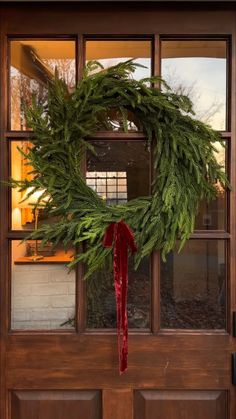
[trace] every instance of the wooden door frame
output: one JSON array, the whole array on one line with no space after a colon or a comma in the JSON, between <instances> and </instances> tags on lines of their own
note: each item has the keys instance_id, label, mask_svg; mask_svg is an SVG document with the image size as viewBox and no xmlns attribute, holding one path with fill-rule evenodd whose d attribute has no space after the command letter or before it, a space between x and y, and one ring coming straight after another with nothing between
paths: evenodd
<instances>
[{"instance_id":1,"label":"wooden door frame","mask_svg":"<svg viewBox=\"0 0 236 419\"><path fill-rule=\"evenodd\" d=\"M75 341L77 334L81 334L81 341L87 342L90 353L93 349L93 344L102 337L104 330L100 338L98 332L94 336L85 332L84 322L85 300L83 296L85 292L84 284L81 280L83 272L79 271L78 289L80 298L78 306L78 326L76 332L49 332L33 332L30 340L27 333L18 332L8 333L9 318L7 314L9 307L9 288L6 284L5 278L10 276L7 266L10 265L8 248L10 240L21 238L18 232L8 231L9 198L8 191L1 184L1 195L2 211L0 215L1 269L1 298L0 302L1 326L1 388L3 389L1 399L1 418L6 419L6 408L5 401L7 397L6 376L6 352L8 356L7 363L13 369L17 362L10 358L15 355L14 348L15 343L22 349L27 342L35 343L42 340L47 344L60 344L62 338L66 340L67 348L70 349L70 340ZM0 60L2 71L0 77L0 89L1 93L0 104L0 133L1 137L0 150L2 161L0 168L1 179L7 179L10 173L7 166L8 158L8 141L9 137L21 139L27 137L24 132L11 134L6 128L7 124L7 84L8 80L7 45L6 33L8 36L31 37L40 37L44 34L43 29L34 31L34 20L25 24L17 22L16 13L23 15L24 11L15 7L12 18L7 10L13 10L12 4L9 9L3 4L0 8L0 23L1 27L0 50ZM211 233L211 238L227 239L230 243L228 247L230 265L228 286L229 306L227 332L214 333L213 339L216 346L225 346L227 341L228 352L236 351L235 341L229 336L232 332L232 314L236 309L236 281L234 280L236 272L236 220L234 215L236 211L236 194L232 188L230 204L230 221L229 232ZM223 25L222 34L213 35L217 25L210 21L208 33L199 33L203 38L231 37L231 81L230 92L235 92L236 68L236 35L232 22L229 30ZM163 346L167 334L174 343L176 338L171 330L159 330L158 309L151 314L155 320L152 324L152 334L147 333L143 334L155 352ZM231 132L222 133L223 138L230 138L232 163L229 169L232 187L236 185L235 161L236 157L235 135L236 131L235 120L235 95L229 95L231 118ZM83 36L94 37L97 32L98 25L95 20L100 11L96 7L92 13L95 24L95 33L91 32L92 26L90 21L88 32L83 29L81 33L73 33L78 42L78 55L81 59L78 63L78 77L80 77L84 58L84 51L82 45ZM204 347L203 339L209 335L212 331L185 331L181 330L178 334L178 342L184 345L183 338L189 334L189 349L202 342ZM213 6L209 11L209 5L205 4L191 9L182 5L180 8L191 15L195 12L199 15L210 15L217 16ZM169 10L162 6L152 5L147 7L140 4L135 13L134 29L138 24L139 18L138 14L143 10L147 13L147 9L157 14L159 10L164 14ZM181 34L177 24L175 34L170 36L178 38L185 37L191 38L197 36L196 24L191 35ZM131 348L140 345L144 345L142 338L134 333L131 337ZM156 52L159 46L159 35L155 35L153 21L149 36L153 35ZM157 299L157 293L160 285L155 281L153 291L154 307L158 308ZM56 18L53 18L51 32L46 34L51 37L58 34ZM107 338L115 353L116 338L113 334L107 333ZM83 13L88 16L90 12L86 9L86 5L81 6L75 5L75 11ZM236 409L235 400L231 397L229 404L232 419ZM148 373L144 378L145 384L149 389L154 383ZM195 232L193 238L198 239L208 238L205 232ZM154 275L159 268L160 262L156 256L153 263ZM38 7L38 13L44 14L41 6L33 5L32 10L32 18ZM129 13L132 9L130 5L120 5L121 11ZM8 380L8 384L16 385L17 380L12 375ZM110 5L103 5L102 9L114 14ZM154 60L155 71L159 71L160 67L159 59ZM178 11L174 5L170 13L171 20ZM171 30L161 31L161 37L166 38ZM65 37L69 34L70 26L65 24ZM161 340L158 345L154 340L157 333ZM221 375L221 383L228 383L227 378ZM130 386L135 377L132 377L125 383ZM26 384L38 389L32 381ZM53 8L49 6L49 16L52 16ZM206 381L205 388L209 387L211 380ZM199 24L201 32L205 26L205 20L203 25ZM105 36L99 30L97 37ZM105 30L106 36L111 37L111 33ZM228 387L232 392L236 392L233 386ZM109 355L109 351L104 355L100 352L101 357ZM117 386L122 389L123 381ZM49 386L53 388L53 379ZM122 36L115 33L114 37ZM88 389L92 385L87 383ZM41 385L43 382L43 377L41 377ZM59 10L55 14L59 16ZM73 386L77 386L74 380ZM107 388L104 381L103 386ZM26 12L27 17L30 12ZM132 34L128 34L132 39Z\"/></svg>"}]
</instances>

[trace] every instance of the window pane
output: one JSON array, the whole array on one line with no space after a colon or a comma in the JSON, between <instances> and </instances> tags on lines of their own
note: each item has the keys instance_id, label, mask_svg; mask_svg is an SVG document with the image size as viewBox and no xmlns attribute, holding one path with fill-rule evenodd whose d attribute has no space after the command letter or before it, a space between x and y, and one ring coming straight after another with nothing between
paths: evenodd
<instances>
[{"instance_id":1,"label":"window pane","mask_svg":"<svg viewBox=\"0 0 236 419\"><path fill-rule=\"evenodd\" d=\"M166 263L161 262L161 328L167 328L194 329L224 329L226 326L226 267L225 242L218 240L190 240L179 254L177 250L168 255Z\"/></svg>"},{"instance_id":2,"label":"window pane","mask_svg":"<svg viewBox=\"0 0 236 419\"><path fill-rule=\"evenodd\" d=\"M17 40L10 43L11 60L10 75L11 99L11 130L27 130L23 107L24 103L30 104L32 100L32 95L36 95L38 100L41 104L45 103L47 92L47 85L54 75L56 68L60 77L64 78L70 90L74 90L76 77L75 62L75 41L30 40Z\"/></svg>"},{"instance_id":3,"label":"window pane","mask_svg":"<svg viewBox=\"0 0 236 419\"><path fill-rule=\"evenodd\" d=\"M87 160L87 179L91 180L91 173L93 173L95 178L96 186L95 190L111 205L122 204L139 196L145 196L149 194L149 178L150 154L146 147L145 142L132 141L106 142L99 141L93 143L97 154L93 155L89 154ZM106 269L96 273L87 282L87 324L89 328L113 328L116 324L116 313L113 274L112 270ZM145 328L149 327L150 321L150 274L149 259L145 260L140 266L137 271L134 270L132 258L130 258L129 267L128 312L129 318L129 326L135 328ZM98 187L100 179L100 173L106 175L102 178L105 186L103 193L98 191ZM109 192L107 182L113 179L115 192Z\"/></svg>"},{"instance_id":4,"label":"window pane","mask_svg":"<svg viewBox=\"0 0 236 419\"><path fill-rule=\"evenodd\" d=\"M226 230L226 193L219 183L217 187L218 194L216 199L208 203L206 201L202 201L200 205L198 215L196 219L195 228L197 230ZM225 170L226 164L226 157L225 159L227 149L226 149L219 143L215 144L215 148L219 151L215 153L218 162Z\"/></svg>"},{"instance_id":5,"label":"window pane","mask_svg":"<svg viewBox=\"0 0 236 419\"><path fill-rule=\"evenodd\" d=\"M144 66L146 68L137 68L132 76L134 78L138 80L151 76L151 64L152 48L151 41L146 40L91 40L86 42L86 62L93 60L99 61L103 66L106 69L113 66L133 58L135 62ZM121 114L114 109L110 109L107 115L106 122L102 125L101 129L116 130L123 130ZM130 111L128 118L129 120L128 129L137 131L140 128L134 116Z\"/></svg>"},{"instance_id":6,"label":"window pane","mask_svg":"<svg viewBox=\"0 0 236 419\"><path fill-rule=\"evenodd\" d=\"M226 89L227 67L227 45L226 41L207 40L170 40L168 41L163 41L161 46L162 68L162 76L174 91L188 95L193 102L196 115L197 118L207 123L217 130L227 130L226 115Z\"/></svg>"},{"instance_id":7,"label":"window pane","mask_svg":"<svg viewBox=\"0 0 236 419\"><path fill-rule=\"evenodd\" d=\"M22 244L18 241L12 241L12 280L11 287L12 291L11 312L12 313L11 324L12 329L34 330L43 329L69 329L74 327L75 301L75 271L69 273L66 265L71 260L72 250L65 253L62 249L52 250L50 243L42 251L39 247L38 252L40 260L36 261L32 261L32 255L35 250L35 241L28 241Z\"/></svg>"},{"instance_id":8,"label":"window pane","mask_svg":"<svg viewBox=\"0 0 236 419\"><path fill-rule=\"evenodd\" d=\"M105 269L97 273L87 280L87 328L115 328L117 324L116 319L116 310L115 293L113 279L113 274L112 270ZM150 328L150 273L149 260L147 259L141 263L137 271L134 270L134 265L132 257L130 257L129 266L129 282L127 300L128 322L130 328Z\"/></svg>"},{"instance_id":9,"label":"window pane","mask_svg":"<svg viewBox=\"0 0 236 419\"><path fill-rule=\"evenodd\" d=\"M140 196L148 196L150 191L149 185L150 167L150 155L145 142L137 141L95 141L93 144L96 154L89 153L87 159L87 171L86 176L87 184L95 190L104 199L109 203L111 197L115 204L120 204L120 199L128 201Z\"/></svg>"},{"instance_id":10,"label":"window pane","mask_svg":"<svg viewBox=\"0 0 236 419\"><path fill-rule=\"evenodd\" d=\"M39 198L43 191L32 195L29 199L22 202L22 200L27 192L19 192L17 188L13 188L12 191L12 230L30 230L34 229L35 225L35 212L31 204L35 202L35 199ZM17 180L26 179L30 180L32 177L31 170L32 172L32 167L28 165L27 159L25 159L18 149L21 149L26 155L32 144L28 141L11 141L11 174L12 178ZM43 205L38 208L38 224L39 226L46 223L53 223L59 219L56 217L49 216L46 210Z\"/></svg>"}]
</instances>

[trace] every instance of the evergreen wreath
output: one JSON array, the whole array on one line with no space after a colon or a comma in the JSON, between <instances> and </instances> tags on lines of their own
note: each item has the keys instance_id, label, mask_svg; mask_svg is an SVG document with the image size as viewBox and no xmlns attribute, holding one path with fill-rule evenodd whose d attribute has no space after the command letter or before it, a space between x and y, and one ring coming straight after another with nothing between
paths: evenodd
<instances>
[{"instance_id":1,"label":"evergreen wreath","mask_svg":"<svg viewBox=\"0 0 236 419\"><path fill-rule=\"evenodd\" d=\"M36 190L43 190L40 200L49 194L50 198L45 207L50 215L59 216L59 220L53 224L45 224L29 236L34 239L38 238L42 239L42 246L49 241L55 244L63 243L65 247L73 244L78 250L70 264L71 267L81 261L87 265L86 277L104 266L106 260L112 249L103 247L102 240L107 226L112 222L125 221L133 230L138 250L136 257L136 268L144 256L150 255L152 251L160 249L164 260L168 252L172 250L179 239L181 248L194 230L194 222L201 201L214 199L217 195L217 184L225 188L229 186L226 176L214 155L216 141L222 143L220 135L208 126L194 118L192 104L188 97L174 93L159 77L146 78L139 81L133 79L132 74L139 65L130 60L105 70L96 62L91 62L86 66L83 77L73 93L69 92L65 82L56 75L49 86L47 104L41 105L34 99L32 105L26 109L27 124L32 130L31 140L32 145L24 155L29 165L33 167L33 180L11 180L11 185L23 191L32 186L29 196ZM95 152L92 145L87 141L98 129L109 127L109 112L115 109L121 114L124 130L128 132L128 114L133 113L153 150L154 177L151 196L137 198L124 205L108 205L86 183L81 167L86 151ZM153 86L157 84L163 88Z\"/></svg>"}]
</instances>

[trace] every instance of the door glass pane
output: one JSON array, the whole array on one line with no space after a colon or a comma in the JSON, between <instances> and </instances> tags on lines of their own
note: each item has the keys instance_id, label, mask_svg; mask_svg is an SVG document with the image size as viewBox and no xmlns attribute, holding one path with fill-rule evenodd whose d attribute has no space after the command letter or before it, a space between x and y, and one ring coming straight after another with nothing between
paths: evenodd
<instances>
[{"instance_id":1,"label":"door glass pane","mask_svg":"<svg viewBox=\"0 0 236 419\"><path fill-rule=\"evenodd\" d=\"M152 46L151 41L146 40L90 40L86 42L86 62L93 60L99 61L103 66L106 69L113 66L133 58L135 62L145 67L146 68L137 68L131 77L138 80L151 76L151 66ZM110 109L107 114L106 121L102 124L101 129L116 130L123 130L121 115L114 109ZM128 126L129 130L139 130L140 128L136 120L130 111L128 117L129 121Z\"/></svg>"},{"instance_id":2,"label":"door glass pane","mask_svg":"<svg viewBox=\"0 0 236 419\"><path fill-rule=\"evenodd\" d=\"M161 48L161 58L162 76L175 92L188 95L194 104L194 110L197 118L207 123L217 130L227 130L226 113L226 91L227 69L227 42L219 40L169 40L167 41L162 41Z\"/></svg>"},{"instance_id":3,"label":"door glass pane","mask_svg":"<svg viewBox=\"0 0 236 419\"><path fill-rule=\"evenodd\" d=\"M226 325L226 256L225 241L221 240L189 240L183 249L179 254L177 249L168 255L166 263L161 262L161 328L198 329L225 329Z\"/></svg>"},{"instance_id":4,"label":"door glass pane","mask_svg":"<svg viewBox=\"0 0 236 419\"><path fill-rule=\"evenodd\" d=\"M218 191L217 198L209 203L202 201L199 208L199 212L196 218L195 227L196 230L226 230L226 206L227 204L226 199L226 195L225 191L220 184L216 185ZM223 147L219 142L214 145L218 152L214 153L218 162L222 167L225 171L227 148Z\"/></svg>"},{"instance_id":5,"label":"door glass pane","mask_svg":"<svg viewBox=\"0 0 236 419\"><path fill-rule=\"evenodd\" d=\"M149 182L150 154L146 146L145 142L131 141L114 141L106 142L106 141L93 142L97 155L89 154L87 160L87 172L86 177L88 185L107 201L108 205L113 204L121 204L126 202L139 196L145 196L149 194ZM92 278L87 281L87 326L90 328L113 328L116 324L116 310L112 269L105 269L100 272L93 274ZM149 259L144 260L136 272L134 269L134 263L130 257L129 266L128 312L129 322L129 326L135 328L145 328L149 327L150 321L150 272Z\"/></svg>"},{"instance_id":6,"label":"door glass pane","mask_svg":"<svg viewBox=\"0 0 236 419\"><path fill-rule=\"evenodd\" d=\"M46 100L48 82L53 78L56 68L59 76L65 79L70 91L74 90L76 78L75 53L75 41L53 40L31 40L19 40L11 41L10 46L11 61L10 74L11 123L11 130L27 130L23 107L25 103L30 105L33 95L35 95L40 104L44 104Z\"/></svg>"},{"instance_id":7,"label":"door glass pane","mask_svg":"<svg viewBox=\"0 0 236 419\"><path fill-rule=\"evenodd\" d=\"M35 228L35 212L32 204L36 202L38 198L43 194L43 190L35 193L28 199L24 200L25 197L30 190L30 188L23 192L19 192L18 188L13 188L11 193L12 195L12 230L31 230ZM19 150L20 148L26 155L31 145L30 141L11 141L11 177L16 180L26 179L31 180L33 176L31 172L33 168L29 165L27 160ZM38 226L47 223L53 223L58 220L58 217L53 217L48 215L47 210L43 206L49 196L46 196L39 205L38 210Z\"/></svg>"},{"instance_id":8,"label":"door glass pane","mask_svg":"<svg viewBox=\"0 0 236 419\"><path fill-rule=\"evenodd\" d=\"M32 256L35 252L36 246L35 241L29 241L22 243L19 241L12 241L12 274L11 291L12 295L11 302L11 328L15 330L20 330L58 329L61 330L74 328L75 302L75 271L69 272L66 265L70 262L73 251L72 248L66 252L59 247L53 250L50 242L44 249L40 249L40 244L38 241L38 260L35 261L36 257Z\"/></svg>"},{"instance_id":9,"label":"door glass pane","mask_svg":"<svg viewBox=\"0 0 236 419\"><path fill-rule=\"evenodd\" d=\"M86 281L87 290L87 328L115 328L117 324L116 313L116 307L113 274L112 269L104 269L94 274ZM150 328L150 268L148 259L142 261L137 271L134 270L134 265L133 258L130 256L129 267L129 280L127 300L128 322L130 328Z\"/></svg>"}]
</instances>

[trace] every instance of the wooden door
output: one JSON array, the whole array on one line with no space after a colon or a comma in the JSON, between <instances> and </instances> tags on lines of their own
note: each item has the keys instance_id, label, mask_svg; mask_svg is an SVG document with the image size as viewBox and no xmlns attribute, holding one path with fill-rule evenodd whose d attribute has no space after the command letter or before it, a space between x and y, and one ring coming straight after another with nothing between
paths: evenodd
<instances>
[{"instance_id":1,"label":"wooden door","mask_svg":"<svg viewBox=\"0 0 236 419\"><path fill-rule=\"evenodd\" d=\"M119 4L92 6L66 4L62 5L1 6L1 143L1 179L7 179L11 174L17 177L24 176L24 167L17 151L17 146L26 147L30 144L30 132L27 128L22 109L22 99L30 101L31 93L36 92L44 101L47 78L56 66L66 78L71 90L80 76L86 59L104 59L106 65L123 57L134 57L145 63L149 72L162 75L177 89L181 89L190 94L195 102L197 116L206 120L222 133L226 146L218 155L230 176L233 191L226 197L220 189L218 200L209 206L203 203L196 224L196 230L182 253L172 252L164 264L156 252L135 274L130 261L129 316L129 365L127 374L119 376L115 322L114 296L108 272L96 274L88 285L83 280L83 268L80 266L68 276L66 272L66 263L71 256L60 248L53 255L50 246L45 250L44 258L35 263L29 259L35 243L19 244L34 225L30 209L18 207L19 195L12 193L1 185L1 383L1 419L233 419L236 413L235 388L232 383L231 356L236 350L232 324L233 314L236 309L235 286L235 98L235 6L205 4L199 6L171 6ZM125 135L119 130L119 120L113 119L113 131L100 133L90 139L98 150L100 160L87 156L87 182L108 200L125 201L150 190L151 156L146 147L144 135L136 129Z\"/></svg>"}]
</instances>

